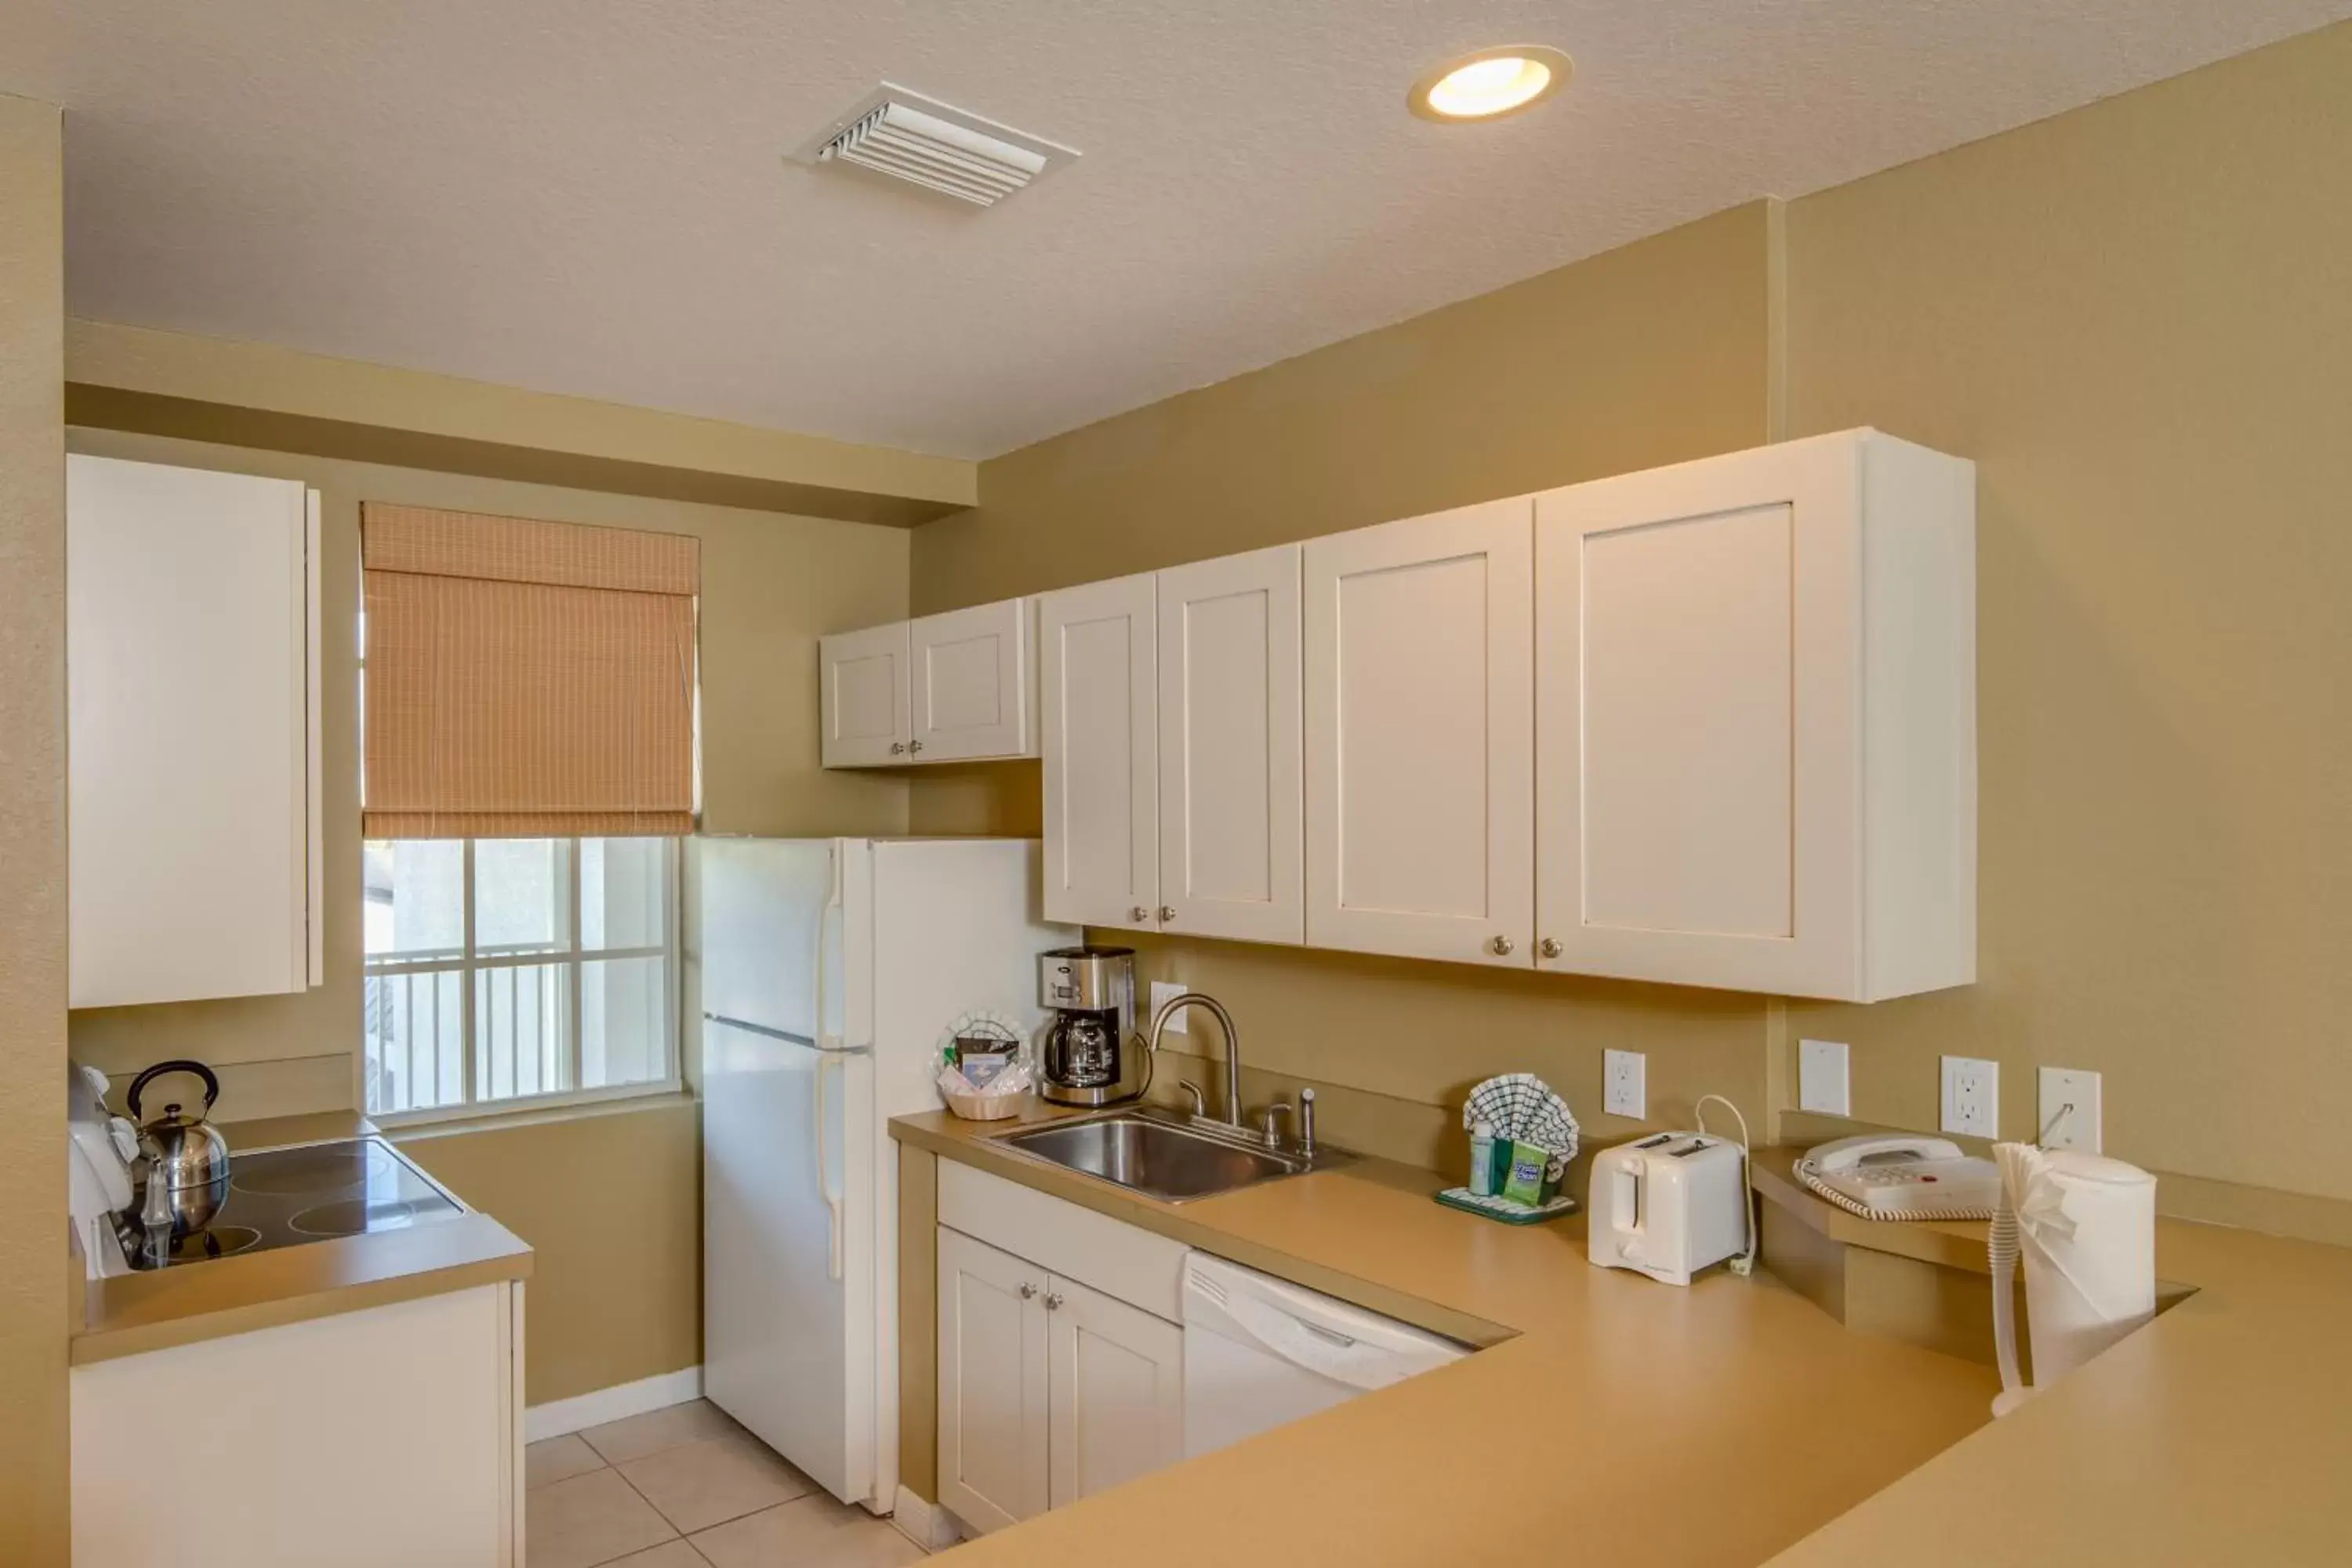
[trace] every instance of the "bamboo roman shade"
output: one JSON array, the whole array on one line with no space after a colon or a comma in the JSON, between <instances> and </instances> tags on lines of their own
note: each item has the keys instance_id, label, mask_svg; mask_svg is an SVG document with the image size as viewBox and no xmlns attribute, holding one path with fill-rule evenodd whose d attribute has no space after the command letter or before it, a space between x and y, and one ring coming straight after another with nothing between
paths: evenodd
<instances>
[{"instance_id":1,"label":"bamboo roman shade","mask_svg":"<svg viewBox=\"0 0 2352 1568\"><path fill-rule=\"evenodd\" d=\"M693 830L697 599L699 542L695 538L367 502L361 509L365 610L363 832L368 838L680 835Z\"/></svg>"}]
</instances>

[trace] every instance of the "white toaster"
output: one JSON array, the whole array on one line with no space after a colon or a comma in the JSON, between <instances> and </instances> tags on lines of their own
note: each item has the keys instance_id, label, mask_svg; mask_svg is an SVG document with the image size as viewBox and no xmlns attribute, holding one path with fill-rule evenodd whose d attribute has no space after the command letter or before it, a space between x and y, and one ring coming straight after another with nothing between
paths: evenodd
<instances>
[{"instance_id":1,"label":"white toaster","mask_svg":"<svg viewBox=\"0 0 2352 1568\"><path fill-rule=\"evenodd\" d=\"M1742 1252L1747 1244L1748 1209L1744 1159L1740 1146L1704 1133L1670 1131L1600 1151L1591 1163L1587 1255L1595 1266L1631 1268L1667 1283L1687 1287L1695 1272Z\"/></svg>"}]
</instances>

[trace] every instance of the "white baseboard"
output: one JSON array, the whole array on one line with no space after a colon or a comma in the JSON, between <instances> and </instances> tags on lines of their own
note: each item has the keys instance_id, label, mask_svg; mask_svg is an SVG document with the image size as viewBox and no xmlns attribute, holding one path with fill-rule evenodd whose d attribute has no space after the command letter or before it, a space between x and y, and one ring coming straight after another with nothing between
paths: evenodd
<instances>
[{"instance_id":1,"label":"white baseboard","mask_svg":"<svg viewBox=\"0 0 2352 1568\"><path fill-rule=\"evenodd\" d=\"M898 1530L928 1552L942 1551L964 1538L958 1520L944 1507L926 1501L902 1485L898 1489L891 1521Z\"/></svg>"},{"instance_id":2,"label":"white baseboard","mask_svg":"<svg viewBox=\"0 0 2352 1568\"><path fill-rule=\"evenodd\" d=\"M535 1442L697 1399L702 1394L702 1368L698 1365L525 1409L525 1441Z\"/></svg>"}]
</instances>

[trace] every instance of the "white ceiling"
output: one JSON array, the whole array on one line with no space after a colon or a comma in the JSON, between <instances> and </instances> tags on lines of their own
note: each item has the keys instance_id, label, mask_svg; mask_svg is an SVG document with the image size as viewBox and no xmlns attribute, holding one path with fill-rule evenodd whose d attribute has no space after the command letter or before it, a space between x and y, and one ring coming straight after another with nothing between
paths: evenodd
<instances>
[{"instance_id":1,"label":"white ceiling","mask_svg":"<svg viewBox=\"0 0 2352 1568\"><path fill-rule=\"evenodd\" d=\"M935 453L982 457L1477 293L1761 195L1800 195L2352 14L2352 0L408 0L397 5L268 0L0 0L0 89L68 105L68 295L75 315L205 333ZM1083 151L1080 161L990 211L782 157L883 78ZM1429 65L1477 46L1549 42L1579 62L1569 92L1519 118L1483 126L1436 126L1407 115L1403 91Z\"/></svg>"}]
</instances>

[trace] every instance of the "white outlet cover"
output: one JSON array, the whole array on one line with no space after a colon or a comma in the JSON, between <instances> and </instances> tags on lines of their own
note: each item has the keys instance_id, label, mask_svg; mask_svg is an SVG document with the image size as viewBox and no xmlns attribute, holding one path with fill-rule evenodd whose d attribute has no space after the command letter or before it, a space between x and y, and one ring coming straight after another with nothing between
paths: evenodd
<instances>
[{"instance_id":1,"label":"white outlet cover","mask_svg":"<svg viewBox=\"0 0 2352 1568\"><path fill-rule=\"evenodd\" d=\"M1150 985L1150 1016L1154 1018L1165 1004L1184 994L1188 988L1183 983L1155 980ZM1188 1008L1168 1020L1164 1032L1169 1035L1185 1035L1192 1009Z\"/></svg>"},{"instance_id":2,"label":"white outlet cover","mask_svg":"<svg viewBox=\"0 0 2352 1568\"><path fill-rule=\"evenodd\" d=\"M1848 1045L1842 1042L1800 1039L1800 1110L1808 1112L1843 1116L1851 1116Z\"/></svg>"},{"instance_id":3,"label":"white outlet cover","mask_svg":"<svg viewBox=\"0 0 2352 1568\"><path fill-rule=\"evenodd\" d=\"M2049 1149L2070 1149L2095 1154L2102 1151L2102 1105L2101 1075L2093 1071L2042 1066L2039 1070L2039 1099L2037 1134L2047 1138L2042 1146ZM2072 1113L2061 1115L2071 1105Z\"/></svg>"},{"instance_id":4,"label":"white outlet cover","mask_svg":"<svg viewBox=\"0 0 2352 1568\"><path fill-rule=\"evenodd\" d=\"M1604 1057L1604 1110L1609 1114L1637 1121L1646 1120L1645 1055L1639 1052L1608 1049Z\"/></svg>"},{"instance_id":5,"label":"white outlet cover","mask_svg":"<svg viewBox=\"0 0 2352 1568\"><path fill-rule=\"evenodd\" d=\"M1941 1131L1991 1140L1999 1138L1999 1063L1989 1059L1946 1056L1941 1058Z\"/></svg>"}]
</instances>

